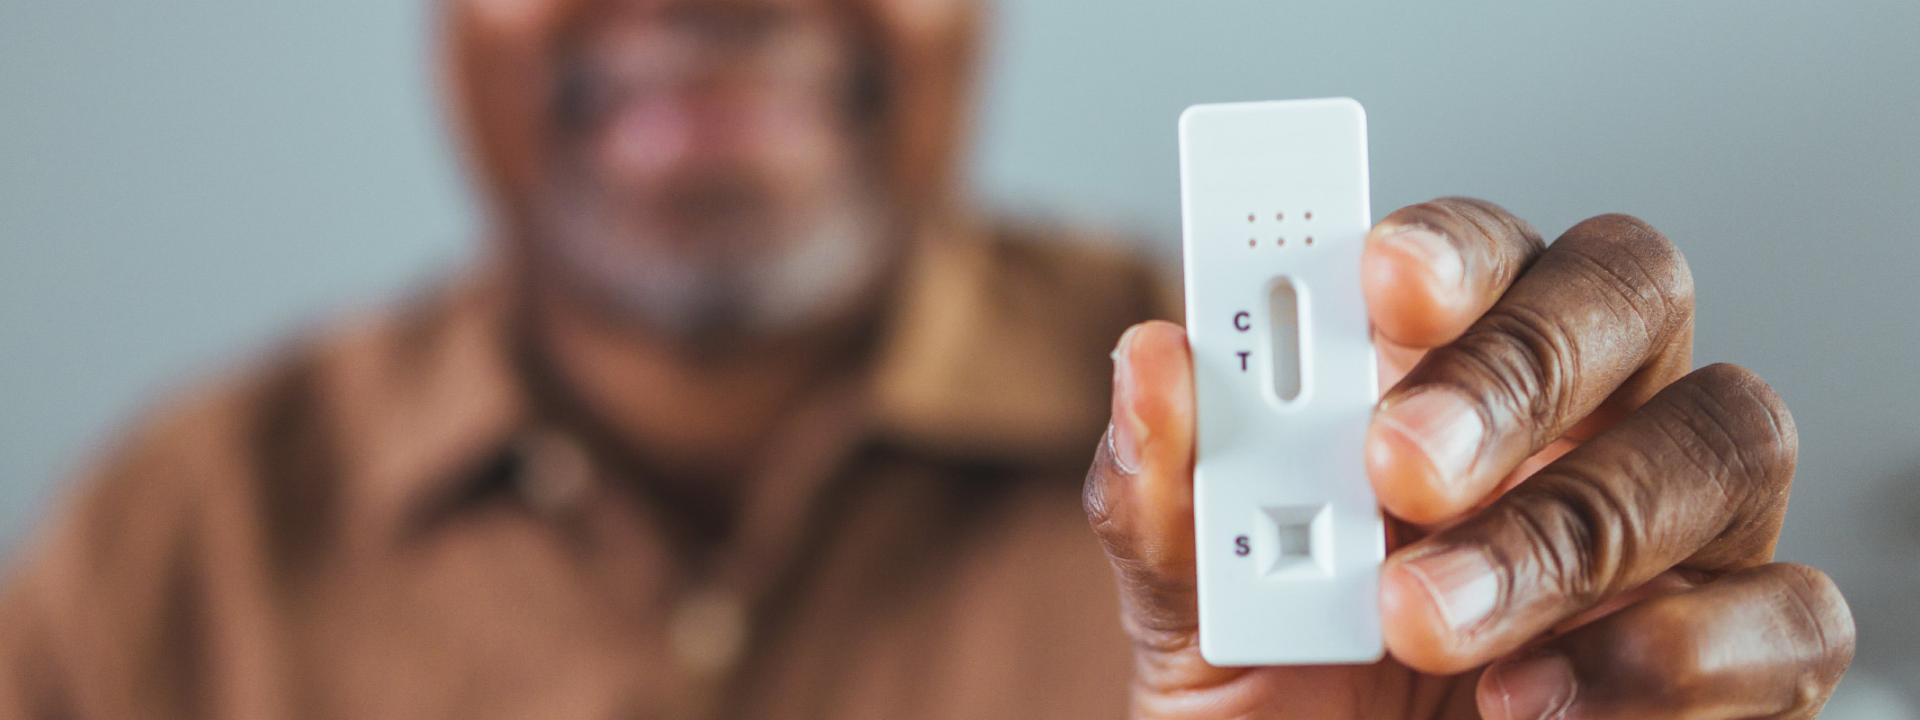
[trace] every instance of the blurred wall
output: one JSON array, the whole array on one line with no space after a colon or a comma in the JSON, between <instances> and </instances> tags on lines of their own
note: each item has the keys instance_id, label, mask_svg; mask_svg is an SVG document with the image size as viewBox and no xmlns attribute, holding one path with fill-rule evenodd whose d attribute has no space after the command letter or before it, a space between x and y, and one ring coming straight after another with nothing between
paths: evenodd
<instances>
[{"instance_id":1,"label":"blurred wall","mask_svg":"<svg viewBox=\"0 0 1920 720\"><path fill-rule=\"evenodd\" d=\"M184 0L156 3L97 0L0 0L0 553L30 525L51 498L51 480L68 475L123 421L183 381L231 365L270 341L345 305L363 303L461 255L471 231L458 174L436 116L425 0L337 0L315 3Z\"/></svg>"},{"instance_id":2,"label":"blurred wall","mask_svg":"<svg viewBox=\"0 0 1920 720\"><path fill-rule=\"evenodd\" d=\"M1904 680L1920 673L1920 380L1905 371L1920 352L1920 302L1913 294L1920 253L1912 214L1920 200L1920 4L1907 0L1819 3L1783 0L1402 3L1274 0L1001 0L977 155L977 191L996 206L1089 221L1141 237L1144 249L1172 260L1177 246L1174 116L1192 102L1343 94L1360 98L1371 111L1376 213L1441 194L1474 194L1501 202L1550 234L1606 210L1636 213L1667 231L1690 256L1699 289L1699 360L1746 363L1772 381L1793 405L1803 439L1799 480L1780 555L1827 569L1849 594L1861 627L1861 658L1829 717L1913 718L1920 699ZM316 4L198 0L163 3L0 1L0 555L46 507L53 481L157 394L343 307L367 303L463 256L476 226L435 114L425 0L340 0Z\"/></svg>"}]
</instances>

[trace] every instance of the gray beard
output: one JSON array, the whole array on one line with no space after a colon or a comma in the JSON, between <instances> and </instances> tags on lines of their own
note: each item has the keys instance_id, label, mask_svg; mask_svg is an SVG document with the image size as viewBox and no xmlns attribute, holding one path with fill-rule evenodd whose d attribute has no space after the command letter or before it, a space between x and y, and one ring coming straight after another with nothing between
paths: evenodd
<instances>
[{"instance_id":1,"label":"gray beard","mask_svg":"<svg viewBox=\"0 0 1920 720\"><path fill-rule=\"evenodd\" d=\"M562 235L542 244L542 252L552 258L560 291L577 294L617 322L641 327L695 351L717 351L805 330L846 313L878 288L884 268L891 264L882 219L869 203L852 200L862 194L849 191L846 208L821 213L786 242L662 243L633 242L617 222L607 217L582 193L564 191L543 206L554 209L544 225Z\"/></svg>"}]
</instances>

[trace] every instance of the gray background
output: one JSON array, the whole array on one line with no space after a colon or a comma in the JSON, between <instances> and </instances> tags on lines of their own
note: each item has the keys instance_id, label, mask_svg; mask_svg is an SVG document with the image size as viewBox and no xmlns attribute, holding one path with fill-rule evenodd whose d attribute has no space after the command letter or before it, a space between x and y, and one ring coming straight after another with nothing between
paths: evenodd
<instances>
[{"instance_id":1,"label":"gray background","mask_svg":"<svg viewBox=\"0 0 1920 720\"><path fill-rule=\"evenodd\" d=\"M1474 194L1499 201L1551 234L1599 211L1631 211L1667 230L1691 257L1700 296L1699 360L1746 363L1771 380L1793 405L1802 434L1801 472L1780 555L1826 568L1850 595L1861 627L1860 658L1830 718L1917 718L1920 570L1920 383L1903 371L1920 348L1914 288L1920 183L1920 3L1705 0L1682 2L1371 3L1256 0L1002 0L975 156L977 192L999 207L1089 221L1151 239L1146 249L1171 260L1178 243L1173 119L1190 102L1330 95L1354 95L1370 108L1377 212L1440 194ZM424 0L334 0L327 2L0 0L0 554L8 553L87 451L181 380L218 371L265 343L346 308L373 302L467 255L476 223L436 111Z\"/></svg>"}]
</instances>

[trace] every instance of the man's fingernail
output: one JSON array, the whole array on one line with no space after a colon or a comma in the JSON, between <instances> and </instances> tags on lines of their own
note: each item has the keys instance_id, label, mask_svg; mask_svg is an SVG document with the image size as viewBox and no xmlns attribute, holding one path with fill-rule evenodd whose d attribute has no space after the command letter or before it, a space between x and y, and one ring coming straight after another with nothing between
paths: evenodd
<instances>
[{"instance_id":1,"label":"man's fingernail","mask_svg":"<svg viewBox=\"0 0 1920 720\"><path fill-rule=\"evenodd\" d=\"M1411 394L1390 401L1378 417L1381 422L1405 437L1422 451L1437 477L1437 481L1449 487L1456 487L1467 481L1484 442L1486 433L1485 425L1473 402L1460 392L1450 387L1438 386L1418 389Z\"/></svg>"},{"instance_id":2,"label":"man's fingernail","mask_svg":"<svg viewBox=\"0 0 1920 720\"><path fill-rule=\"evenodd\" d=\"M1477 629L1490 615L1497 605L1501 589L1501 582L1493 563L1483 550L1471 547L1456 547L1417 556L1402 566L1425 590L1439 610L1447 627L1457 635L1465 635Z\"/></svg>"},{"instance_id":3,"label":"man's fingernail","mask_svg":"<svg viewBox=\"0 0 1920 720\"><path fill-rule=\"evenodd\" d=\"M1571 664L1566 657L1555 654L1546 654L1500 665L1492 670L1494 687L1500 696L1507 720L1557 720L1564 717L1577 692L1577 685Z\"/></svg>"},{"instance_id":4,"label":"man's fingernail","mask_svg":"<svg viewBox=\"0 0 1920 720\"><path fill-rule=\"evenodd\" d=\"M1382 242L1420 261L1442 288L1457 288L1463 286L1465 277L1465 262L1459 251L1447 237L1423 225L1407 225L1387 229L1381 236Z\"/></svg>"},{"instance_id":5,"label":"man's fingernail","mask_svg":"<svg viewBox=\"0 0 1920 720\"><path fill-rule=\"evenodd\" d=\"M1108 434L1109 449L1119 469L1129 474L1136 473L1140 466L1140 443L1145 432L1144 425L1133 412L1135 389L1130 366L1130 345L1139 328L1137 324L1125 332L1111 354L1114 364L1114 394L1112 410L1113 417Z\"/></svg>"}]
</instances>

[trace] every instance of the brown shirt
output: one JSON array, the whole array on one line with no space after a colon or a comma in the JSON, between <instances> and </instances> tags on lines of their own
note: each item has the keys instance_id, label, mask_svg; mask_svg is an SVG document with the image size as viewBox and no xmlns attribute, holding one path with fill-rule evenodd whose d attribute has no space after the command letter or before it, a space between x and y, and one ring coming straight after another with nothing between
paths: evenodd
<instances>
[{"instance_id":1,"label":"brown shirt","mask_svg":"<svg viewBox=\"0 0 1920 720\"><path fill-rule=\"evenodd\" d=\"M1126 325L1170 308L1153 275L1119 257L1068 244L1035 245L999 232L993 239L929 242L916 255L869 367L849 389L802 412L769 448L727 533L689 533L685 507L566 418L519 358L511 301L496 271L476 270L393 311L328 331L153 414L92 472L61 515L18 560L0 598L0 718L806 718L1116 717L1124 711L1130 652L1119 632L1110 575L1077 502L1081 476L1106 419L1107 350Z\"/></svg>"}]
</instances>

